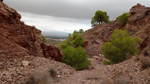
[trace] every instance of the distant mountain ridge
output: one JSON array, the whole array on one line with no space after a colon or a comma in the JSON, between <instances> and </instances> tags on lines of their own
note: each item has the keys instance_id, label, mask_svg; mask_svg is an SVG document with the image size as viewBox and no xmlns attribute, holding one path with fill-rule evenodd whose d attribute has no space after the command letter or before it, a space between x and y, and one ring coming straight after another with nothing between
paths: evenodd
<instances>
[{"instance_id":1,"label":"distant mountain ridge","mask_svg":"<svg viewBox=\"0 0 150 84\"><path fill-rule=\"evenodd\" d=\"M66 36L45 36L46 38L57 39L66 39L68 37Z\"/></svg>"}]
</instances>

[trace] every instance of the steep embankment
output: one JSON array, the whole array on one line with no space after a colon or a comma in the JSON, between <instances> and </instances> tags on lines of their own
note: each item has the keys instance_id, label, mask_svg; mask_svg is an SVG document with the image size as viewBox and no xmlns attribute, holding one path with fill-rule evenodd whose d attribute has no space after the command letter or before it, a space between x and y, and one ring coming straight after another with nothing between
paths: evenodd
<instances>
[{"instance_id":1,"label":"steep embankment","mask_svg":"<svg viewBox=\"0 0 150 84\"><path fill-rule=\"evenodd\" d=\"M101 52L101 47L104 43L105 42L110 40L112 32L115 30L113 29L123 29L128 31L130 35L134 37L135 36L137 36L144 40L148 35L149 37L150 29L150 8L148 7L143 6L139 4L136 4L138 5L132 7L129 13L130 15L126 24L124 27L120 26L119 22L116 20L113 22L109 24L107 24L103 23L98 26L88 30L82 35L86 43L85 47L83 47L87 50L87 54L91 56L100 54Z\"/></svg>"},{"instance_id":2,"label":"steep embankment","mask_svg":"<svg viewBox=\"0 0 150 84\"><path fill-rule=\"evenodd\" d=\"M24 24L24 23L20 21L21 17L22 16L15 11L15 10L0 2L0 58L1 58L0 60L7 60L21 57L22 58L26 56L33 55L33 56L44 57L50 57L58 61L61 61L61 58L62 56L58 49L54 46L49 46L43 45L43 41L41 37L41 31L37 29L33 26L29 26ZM48 48L49 50L46 49Z\"/></svg>"},{"instance_id":3,"label":"steep embankment","mask_svg":"<svg viewBox=\"0 0 150 84\"><path fill-rule=\"evenodd\" d=\"M40 49L40 44L43 42L41 36L41 31L32 26L28 26L24 24L24 23L20 21L21 17L22 16L15 11L15 10L0 2L0 58L7 58L5 59L16 58L21 57L29 55L39 56L43 56L42 51L41 47Z\"/></svg>"}]
</instances>

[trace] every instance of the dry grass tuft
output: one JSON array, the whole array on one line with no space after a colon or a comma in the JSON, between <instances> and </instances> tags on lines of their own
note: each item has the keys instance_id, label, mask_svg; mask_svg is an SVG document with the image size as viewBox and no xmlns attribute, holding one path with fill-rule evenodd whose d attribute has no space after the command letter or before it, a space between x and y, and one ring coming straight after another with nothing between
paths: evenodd
<instances>
[{"instance_id":1,"label":"dry grass tuft","mask_svg":"<svg viewBox=\"0 0 150 84\"><path fill-rule=\"evenodd\" d=\"M140 61L142 64L142 68L145 69L149 67L150 67L150 58L148 57L140 57Z\"/></svg>"}]
</instances>

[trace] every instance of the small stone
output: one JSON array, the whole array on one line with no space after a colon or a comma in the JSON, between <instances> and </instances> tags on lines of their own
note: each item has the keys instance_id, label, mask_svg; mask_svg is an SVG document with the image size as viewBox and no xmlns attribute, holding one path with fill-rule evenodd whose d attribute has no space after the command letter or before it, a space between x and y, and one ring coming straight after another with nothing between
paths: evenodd
<instances>
[{"instance_id":1,"label":"small stone","mask_svg":"<svg viewBox=\"0 0 150 84\"><path fill-rule=\"evenodd\" d=\"M9 72L8 71L4 71L2 74L2 76L5 76L9 74Z\"/></svg>"},{"instance_id":2,"label":"small stone","mask_svg":"<svg viewBox=\"0 0 150 84\"><path fill-rule=\"evenodd\" d=\"M62 76L58 75L56 76L59 78Z\"/></svg>"},{"instance_id":3,"label":"small stone","mask_svg":"<svg viewBox=\"0 0 150 84\"><path fill-rule=\"evenodd\" d=\"M98 60L100 58L97 56L93 56L94 59Z\"/></svg>"},{"instance_id":4,"label":"small stone","mask_svg":"<svg viewBox=\"0 0 150 84\"><path fill-rule=\"evenodd\" d=\"M82 83L85 83L85 80L82 80Z\"/></svg>"},{"instance_id":5,"label":"small stone","mask_svg":"<svg viewBox=\"0 0 150 84\"><path fill-rule=\"evenodd\" d=\"M29 65L30 62L28 61L22 61L22 65L25 67Z\"/></svg>"},{"instance_id":6,"label":"small stone","mask_svg":"<svg viewBox=\"0 0 150 84\"><path fill-rule=\"evenodd\" d=\"M102 56L102 54L99 54L99 56Z\"/></svg>"}]
</instances>

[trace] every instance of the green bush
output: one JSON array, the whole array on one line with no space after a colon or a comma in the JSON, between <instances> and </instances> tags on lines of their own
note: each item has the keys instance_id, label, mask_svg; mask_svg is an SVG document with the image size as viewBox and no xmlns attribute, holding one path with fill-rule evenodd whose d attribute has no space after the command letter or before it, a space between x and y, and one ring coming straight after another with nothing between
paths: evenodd
<instances>
[{"instance_id":1,"label":"green bush","mask_svg":"<svg viewBox=\"0 0 150 84\"><path fill-rule=\"evenodd\" d=\"M126 24L127 20L130 16L128 13L123 13L123 14L117 17L117 19L121 25L122 26L124 26Z\"/></svg>"},{"instance_id":2,"label":"green bush","mask_svg":"<svg viewBox=\"0 0 150 84\"><path fill-rule=\"evenodd\" d=\"M86 51L83 49L82 48L82 47L73 48L72 46L69 46L62 51L64 55L62 59L63 62L73 67L77 70L82 70L88 68L88 67L90 64L90 60L88 60L88 55L86 55Z\"/></svg>"},{"instance_id":3,"label":"green bush","mask_svg":"<svg viewBox=\"0 0 150 84\"><path fill-rule=\"evenodd\" d=\"M61 42L58 46L58 47L61 51L69 46L73 46L73 44L71 40L70 42L67 38L65 41Z\"/></svg>"},{"instance_id":4,"label":"green bush","mask_svg":"<svg viewBox=\"0 0 150 84\"><path fill-rule=\"evenodd\" d=\"M59 44L58 47L60 49L64 56L62 57L62 61L67 64L73 67L77 70L82 70L88 68L88 67L90 63L89 59L88 61L88 55L87 57L86 52L83 48L82 50L82 46L84 46L84 41L81 35L84 31L81 29L78 31L74 31L73 34L69 34L67 39Z\"/></svg>"},{"instance_id":5,"label":"green bush","mask_svg":"<svg viewBox=\"0 0 150 84\"><path fill-rule=\"evenodd\" d=\"M72 37L71 33L70 35L69 33L68 38L65 39L67 40L65 40L58 45L58 47L61 51L66 48L68 47L66 46L73 46Z\"/></svg>"},{"instance_id":6,"label":"green bush","mask_svg":"<svg viewBox=\"0 0 150 84\"><path fill-rule=\"evenodd\" d=\"M46 38L42 35L41 36L42 38L45 43L47 43L47 42Z\"/></svg>"},{"instance_id":7,"label":"green bush","mask_svg":"<svg viewBox=\"0 0 150 84\"><path fill-rule=\"evenodd\" d=\"M128 59L133 55L134 55L140 52L141 51L137 48L138 44L142 41L137 37L135 38L131 38L127 32L128 31L124 31L122 30L116 29L115 31L114 29L114 33L113 31L111 42L107 42L103 45L101 49L102 49L102 53L104 54L105 58L106 58L112 62L114 65L114 63L118 63Z\"/></svg>"},{"instance_id":8,"label":"green bush","mask_svg":"<svg viewBox=\"0 0 150 84\"><path fill-rule=\"evenodd\" d=\"M78 31L74 31L73 34L69 34L67 39L62 42L58 45L58 47L61 51L67 47L68 46L78 47L79 46L84 46L84 41L81 35L84 31L81 29L80 29L78 33Z\"/></svg>"},{"instance_id":9,"label":"green bush","mask_svg":"<svg viewBox=\"0 0 150 84\"><path fill-rule=\"evenodd\" d=\"M83 46L84 45L84 41L81 35L79 35L73 40L73 44L76 46Z\"/></svg>"}]
</instances>

